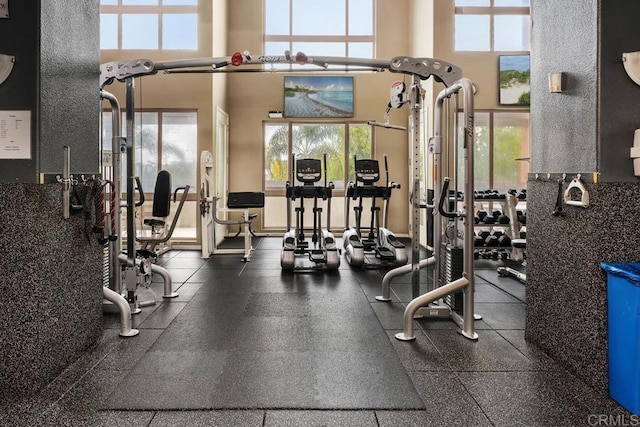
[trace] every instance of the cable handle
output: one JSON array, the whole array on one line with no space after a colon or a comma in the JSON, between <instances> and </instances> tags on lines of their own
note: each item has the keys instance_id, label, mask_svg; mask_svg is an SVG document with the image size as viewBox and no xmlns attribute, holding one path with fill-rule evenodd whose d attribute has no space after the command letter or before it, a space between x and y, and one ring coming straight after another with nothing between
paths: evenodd
<instances>
[{"instance_id":1,"label":"cable handle","mask_svg":"<svg viewBox=\"0 0 640 427\"><path fill-rule=\"evenodd\" d=\"M136 188L138 192L140 198L139 202L134 203L135 207L138 207L143 205L145 201L145 198L140 178L138 176L134 177L136 182Z\"/></svg>"},{"instance_id":2,"label":"cable handle","mask_svg":"<svg viewBox=\"0 0 640 427\"><path fill-rule=\"evenodd\" d=\"M558 184L558 189L555 207L551 214L554 216L559 217L564 215L563 208L563 190L564 178L560 179L559 178L557 182Z\"/></svg>"},{"instance_id":3,"label":"cable handle","mask_svg":"<svg viewBox=\"0 0 640 427\"><path fill-rule=\"evenodd\" d=\"M456 218L459 216L457 212L448 212L444 210L444 205L445 199L448 199L448 191L450 179L449 177L445 177L442 192L441 192L438 210L441 215L447 218Z\"/></svg>"}]
</instances>

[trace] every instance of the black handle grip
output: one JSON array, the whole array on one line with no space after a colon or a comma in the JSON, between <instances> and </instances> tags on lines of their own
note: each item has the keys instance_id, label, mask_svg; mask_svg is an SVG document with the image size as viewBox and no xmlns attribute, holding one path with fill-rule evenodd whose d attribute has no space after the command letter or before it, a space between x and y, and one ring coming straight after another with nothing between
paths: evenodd
<instances>
[{"instance_id":1,"label":"black handle grip","mask_svg":"<svg viewBox=\"0 0 640 427\"><path fill-rule=\"evenodd\" d=\"M185 189L188 193L188 188L185 186L181 187L176 188L173 194L173 202L175 203L177 199L177 193L180 191L185 191Z\"/></svg>"},{"instance_id":2,"label":"black handle grip","mask_svg":"<svg viewBox=\"0 0 640 427\"><path fill-rule=\"evenodd\" d=\"M137 176L134 178L136 182L136 188L138 191L139 196L140 200L139 201L135 203L135 207L138 207L144 204L145 200L144 191L143 191L141 182L139 177Z\"/></svg>"},{"instance_id":3,"label":"black handle grip","mask_svg":"<svg viewBox=\"0 0 640 427\"><path fill-rule=\"evenodd\" d=\"M439 213L443 216L449 218L457 218L458 214L455 212L448 212L444 210L444 204L445 200L448 200L448 191L450 179L447 176L444 181L442 192L440 198L438 209Z\"/></svg>"}]
</instances>

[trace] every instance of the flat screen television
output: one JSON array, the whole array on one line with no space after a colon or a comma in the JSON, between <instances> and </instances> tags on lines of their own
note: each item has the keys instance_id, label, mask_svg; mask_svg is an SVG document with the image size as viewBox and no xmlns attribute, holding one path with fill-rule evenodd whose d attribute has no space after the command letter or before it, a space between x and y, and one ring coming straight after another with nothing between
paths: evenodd
<instances>
[{"instance_id":1,"label":"flat screen television","mask_svg":"<svg viewBox=\"0 0 640 427\"><path fill-rule=\"evenodd\" d=\"M325 118L354 117L354 76L300 76L284 76L284 116L298 118Z\"/></svg>"}]
</instances>

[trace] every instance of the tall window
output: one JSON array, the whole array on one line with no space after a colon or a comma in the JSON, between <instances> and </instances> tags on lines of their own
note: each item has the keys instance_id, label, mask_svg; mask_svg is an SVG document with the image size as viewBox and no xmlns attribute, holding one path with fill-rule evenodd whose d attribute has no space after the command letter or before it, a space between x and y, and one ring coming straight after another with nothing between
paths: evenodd
<instances>
[{"instance_id":1,"label":"tall window","mask_svg":"<svg viewBox=\"0 0 640 427\"><path fill-rule=\"evenodd\" d=\"M530 50L530 0L455 0L455 51L512 51L517 52Z\"/></svg>"},{"instance_id":2,"label":"tall window","mask_svg":"<svg viewBox=\"0 0 640 427\"><path fill-rule=\"evenodd\" d=\"M144 191L149 194L153 192L157 173L163 169L169 171L172 176L172 184L174 188L183 186L187 184L192 188L196 188L197 150L197 113L193 111L147 111L135 113L135 130L136 150L135 154L136 166L136 176L140 177ZM111 112L103 112L103 128L102 132L103 150L112 150ZM126 156L123 156L122 162L123 172L123 187L125 176ZM124 113L121 121L123 126L122 135L125 135L125 118Z\"/></svg>"},{"instance_id":3,"label":"tall window","mask_svg":"<svg viewBox=\"0 0 640 427\"><path fill-rule=\"evenodd\" d=\"M337 189L344 189L346 182L354 180L353 163L354 155L358 158L370 158L372 153L372 137L371 126L364 124L331 124L327 123L319 124L295 123L265 123L264 131L265 141L265 192L277 193L284 190L286 180L292 181L290 160L293 153L296 158L315 158L322 159L327 155L327 181L332 181Z\"/></svg>"},{"instance_id":4,"label":"tall window","mask_svg":"<svg viewBox=\"0 0 640 427\"><path fill-rule=\"evenodd\" d=\"M100 41L101 49L173 50L171 49L196 50L198 46L198 0L101 0L100 31Z\"/></svg>"},{"instance_id":5,"label":"tall window","mask_svg":"<svg viewBox=\"0 0 640 427\"><path fill-rule=\"evenodd\" d=\"M477 190L490 189L496 189L503 193L512 188L519 190L527 187L527 175L529 171L529 112L481 112L475 111L475 120L474 183ZM458 133L459 139L458 152L461 158L462 148L463 131L461 128ZM464 176L464 166L460 158L457 169L459 178ZM463 122L461 112L459 123Z\"/></svg>"},{"instance_id":6,"label":"tall window","mask_svg":"<svg viewBox=\"0 0 640 427\"><path fill-rule=\"evenodd\" d=\"M374 58L374 9L375 0L326 0L320 1L298 0L265 0L264 51L265 55L283 55L285 50L295 53L300 52L310 55L370 58Z\"/></svg>"}]
</instances>

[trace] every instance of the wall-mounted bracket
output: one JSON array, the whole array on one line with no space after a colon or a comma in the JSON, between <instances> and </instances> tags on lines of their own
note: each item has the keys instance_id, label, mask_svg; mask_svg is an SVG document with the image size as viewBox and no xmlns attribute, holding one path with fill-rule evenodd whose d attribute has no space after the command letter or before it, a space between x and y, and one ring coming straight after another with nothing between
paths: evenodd
<instances>
[{"instance_id":1,"label":"wall-mounted bracket","mask_svg":"<svg viewBox=\"0 0 640 427\"><path fill-rule=\"evenodd\" d=\"M15 61L15 57L10 55L0 54L0 85L8 78L13 69Z\"/></svg>"},{"instance_id":2,"label":"wall-mounted bracket","mask_svg":"<svg viewBox=\"0 0 640 427\"><path fill-rule=\"evenodd\" d=\"M622 53L622 59L625 70L629 77L638 85L640 85L640 51L636 52Z\"/></svg>"}]
</instances>

